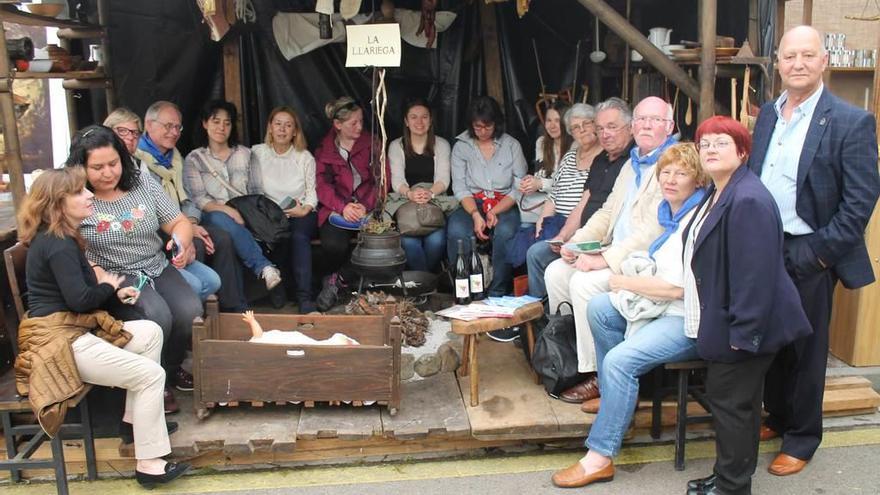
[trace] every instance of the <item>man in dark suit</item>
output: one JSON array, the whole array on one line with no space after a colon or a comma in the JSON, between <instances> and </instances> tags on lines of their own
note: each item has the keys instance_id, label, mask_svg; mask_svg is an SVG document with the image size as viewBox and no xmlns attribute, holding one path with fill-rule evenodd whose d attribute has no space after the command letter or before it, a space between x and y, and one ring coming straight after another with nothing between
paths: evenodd
<instances>
[{"instance_id":1,"label":"man in dark suit","mask_svg":"<svg viewBox=\"0 0 880 495\"><path fill-rule=\"evenodd\" d=\"M769 415L760 438L783 437L781 452L770 465L769 472L781 476L799 473L813 455L822 439L822 407L833 289L839 279L851 290L874 282L873 272L864 241L864 233L880 191L875 117L846 103L829 92L822 84L822 74L829 60L818 31L807 25L789 30L781 39L777 61L784 91L778 99L763 106L755 126L753 152L748 164L771 192L779 208L785 233L784 252L786 268L798 289L803 306L813 328L812 335L794 342L779 352L766 376L764 405Z\"/></svg>"}]
</instances>

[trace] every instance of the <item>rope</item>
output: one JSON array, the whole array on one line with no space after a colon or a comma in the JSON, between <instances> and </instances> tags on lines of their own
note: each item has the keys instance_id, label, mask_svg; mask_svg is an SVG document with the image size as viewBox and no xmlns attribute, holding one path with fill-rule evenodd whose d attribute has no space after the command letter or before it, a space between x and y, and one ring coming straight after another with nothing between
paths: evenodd
<instances>
[{"instance_id":1,"label":"rope","mask_svg":"<svg viewBox=\"0 0 880 495\"><path fill-rule=\"evenodd\" d=\"M385 124L385 116L387 104L387 92L385 84L385 68L378 70L379 81L376 90L375 99L377 120L380 128L381 142L379 166L380 170L380 193L383 198L387 195L386 188L387 181L385 164L386 162L386 152L388 139ZM380 204L384 204L383 200Z\"/></svg>"},{"instance_id":2,"label":"rope","mask_svg":"<svg viewBox=\"0 0 880 495\"><path fill-rule=\"evenodd\" d=\"M251 0L234 0L236 17L246 23L256 22L256 12Z\"/></svg>"}]
</instances>

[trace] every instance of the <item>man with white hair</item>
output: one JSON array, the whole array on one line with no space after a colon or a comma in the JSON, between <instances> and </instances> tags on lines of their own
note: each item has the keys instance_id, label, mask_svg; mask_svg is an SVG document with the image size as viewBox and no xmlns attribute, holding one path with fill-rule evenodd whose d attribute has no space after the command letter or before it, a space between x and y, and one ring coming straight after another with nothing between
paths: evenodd
<instances>
[{"instance_id":1,"label":"man with white hair","mask_svg":"<svg viewBox=\"0 0 880 495\"><path fill-rule=\"evenodd\" d=\"M676 141L671 135L674 128L671 105L653 95L642 100L633 110L632 131L636 146L631 150L630 158L623 166L605 203L571 238L569 242L599 241L606 249L602 253L580 254L564 248L560 251L562 258L551 263L546 269L545 276L550 308L557 308L561 302L570 302L573 308L577 337L578 371L591 374L587 380L563 392L559 399L573 403L582 402L599 397L595 351L593 339L586 316L588 303L593 296L610 290L608 279L612 273L620 273L620 263L633 251L646 250L652 241L662 232L657 213L662 194L654 173L654 165L665 149ZM601 134L610 130L596 129Z\"/></svg>"}]
</instances>

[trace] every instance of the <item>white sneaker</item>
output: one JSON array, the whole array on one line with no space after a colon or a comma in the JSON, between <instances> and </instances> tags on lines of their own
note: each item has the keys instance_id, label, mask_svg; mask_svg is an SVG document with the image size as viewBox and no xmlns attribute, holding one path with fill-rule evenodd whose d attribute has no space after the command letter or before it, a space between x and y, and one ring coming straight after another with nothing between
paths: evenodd
<instances>
[{"instance_id":1,"label":"white sneaker","mask_svg":"<svg viewBox=\"0 0 880 495\"><path fill-rule=\"evenodd\" d=\"M275 266L269 265L262 270L261 274L261 278L264 280L267 290L271 290L275 287L282 281L280 272Z\"/></svg>"}]
</instances>

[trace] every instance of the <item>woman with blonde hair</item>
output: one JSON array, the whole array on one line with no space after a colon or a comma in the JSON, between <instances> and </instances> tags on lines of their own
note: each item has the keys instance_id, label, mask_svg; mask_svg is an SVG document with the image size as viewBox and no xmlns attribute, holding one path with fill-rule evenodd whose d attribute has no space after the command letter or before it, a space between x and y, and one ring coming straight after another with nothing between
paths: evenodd
<instances>
[{"instance_id":1,"label":"woman with blonde hair","mask_svg":"<svg viewBox=\"0 0 880 495\"><path fill-rule=\"evenodd\" d=\"M165 372L159 363L163 344L162 330L156 323L146 320L120 322L99 309L114 299L132 305L141 294L134 286L123 286L124 278L118 274L102 271L95 273L84 255L85 241L78 230L82 221L94 215L93 194L86 186L86 172L78 166L43 172L36 180L19 213L19 240L29 247L26 267L29 311L19 330L19 355L16 364L17 386L20 393L32 393L31 404L60 404L78 391L77 381L127 389L124 420L133 429L137 481L146 488L167 483L183 474L191 466L166 462L162 457L170 454L169 429L176 430L176 424L165 425L163 409L163 392ZM57 434L60 421L44 413L47 407L35 412L50 435ZM32 383L46 383L48 379L57 386L50 389L28 387ZM72 354L73 364L66 359Z\"/></svg>"},{"instance_id":2,"label":"woman with blonde hair","mask_svg":"<svg viewBox=\"0 0 880 495\"><path fill-rule=\"evenodd\" d=\"M317 233L317 204L315 159L309 151L299 118L293 108L283 106L273 109L269 116L264 143L253 146L250 166L262 176L263 193L281 207L287 216L291 235L290 246L290 265L295 287L295 296L301 313L305 314L316 310L312 288L312 259L310 243Z\"/></svg>"}]
</instances>

